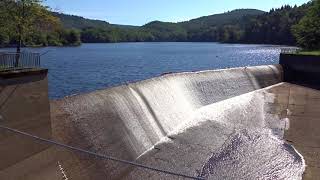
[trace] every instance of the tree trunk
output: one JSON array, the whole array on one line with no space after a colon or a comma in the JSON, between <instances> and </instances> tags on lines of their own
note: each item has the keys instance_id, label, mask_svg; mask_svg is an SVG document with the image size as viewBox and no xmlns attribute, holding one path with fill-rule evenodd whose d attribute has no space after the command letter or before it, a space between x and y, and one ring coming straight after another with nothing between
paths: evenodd
<instances>
[{"instance_id":1,"label":"tree trunk","mask_svg":"<svg viewBox=\"0 0 320 180\"><path fill-rule=\"evenodd\" d=\"M15 63L15 67L18 67L19 65L21 49L22 44L23 40L23 32L24 34L23 24L24 22L23 21L25 17L25 0L21 0L22 6L21 10L22 11L18 12L20 16L21 18L22 16L22 22L19 22L17 29L18 29L18 41L16 54Z\"/></svg>"},{"instance_id":2,"label":"tree trunk","mask_svg":"<svg viewBox=\"0 0 320 180\"><path fill-rule=\"evenodd\" d=\"M15 63L15 67L18 67L19 65L20 57L22 42L22 38L21 27L18 27L18 33L19 31L18 35L19 33L18 38L18 40L16 52Z\"/></svg>"}]
</instances>

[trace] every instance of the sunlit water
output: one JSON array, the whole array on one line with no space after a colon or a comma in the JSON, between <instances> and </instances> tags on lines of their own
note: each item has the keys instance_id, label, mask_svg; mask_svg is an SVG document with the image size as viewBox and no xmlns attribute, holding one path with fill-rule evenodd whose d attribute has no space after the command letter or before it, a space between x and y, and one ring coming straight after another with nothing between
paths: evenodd
<instances>
[{"instance_id":1,"label":"sunlit water","mask_svg":"<svg viewBox=\"0 0 320 180\"><path fill-rule=\"evenodd\" d=\"M164 73L171 72L193 71L234 67L262 65L273 64L278 63L280 50L283 46L257 45L221 44L215 43L117 43L113 44L84 44L79 47L58 47L34 48L29 50L46 54L42 56L42 67L49 68L49 95L51 99L60 98L65 96L87 92L108 87L145 79L160 75ZM0 49L2 51L7 49Z\"/></svg>"}]
</instances>

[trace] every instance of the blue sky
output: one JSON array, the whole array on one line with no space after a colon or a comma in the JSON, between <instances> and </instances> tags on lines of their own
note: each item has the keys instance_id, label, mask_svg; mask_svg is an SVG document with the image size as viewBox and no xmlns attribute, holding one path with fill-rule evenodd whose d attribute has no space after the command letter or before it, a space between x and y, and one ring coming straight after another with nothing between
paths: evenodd
<instances>
[{"instance_id":1,"label":"blue sky","mask_svg":"<svg viewBox=\"0 0 320 180\"><path fill-rule=\"evenodd\" d=\"M68 14L79 15L87 18L104 20L114 24L141 25L154 20L157 20L169 22L176 22L188 20L202 16L210 15L218 13L222 13L230 10L242 8L253 8L268 11L272 8L280 7L285 4L294 5L300 5L309 1L310 0L45 0L45 4L49 6L54 10Z\"/></svg>"}]
</instances>

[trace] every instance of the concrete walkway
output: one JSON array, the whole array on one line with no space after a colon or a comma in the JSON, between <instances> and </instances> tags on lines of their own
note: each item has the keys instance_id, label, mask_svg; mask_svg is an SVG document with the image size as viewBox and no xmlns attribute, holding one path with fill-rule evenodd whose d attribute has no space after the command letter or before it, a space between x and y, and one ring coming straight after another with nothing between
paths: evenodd
<instances>
[{"instance_id":1,"label":"concrete walkway","mask_svg":"<svg viewBox=\"0 0 320 180\"><path fill-rule=\"evenodd\" d=\"M285 131L285 137L286 141L293 145L302 155L306 162L307 167L303 179L308 180L319 180L320 178L320 108L320 91L300 86L287 83L282 83L281 85L275 86L267 91L276 94L275 102L269 105L273 107L274 113L282 116L282 118L286 117L290 119L290 124L289 129Z\"/></svg>"}]
</instances>

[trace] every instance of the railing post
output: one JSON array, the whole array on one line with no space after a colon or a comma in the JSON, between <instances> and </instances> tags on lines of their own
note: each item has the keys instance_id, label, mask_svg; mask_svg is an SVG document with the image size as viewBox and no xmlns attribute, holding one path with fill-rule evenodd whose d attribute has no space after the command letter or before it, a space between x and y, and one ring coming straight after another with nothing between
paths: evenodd
<instances>
[{"instance_id":1,"label":"railing post","mask_svg":"<svg viewBox=\"0 0 320 180\"><path fill-rule=\"evenodd\" d=\"M19 66L20 57L20 53L16 53L15 60L15 65L14 66L15 68Z\"/></svg>"}]
</instances>

